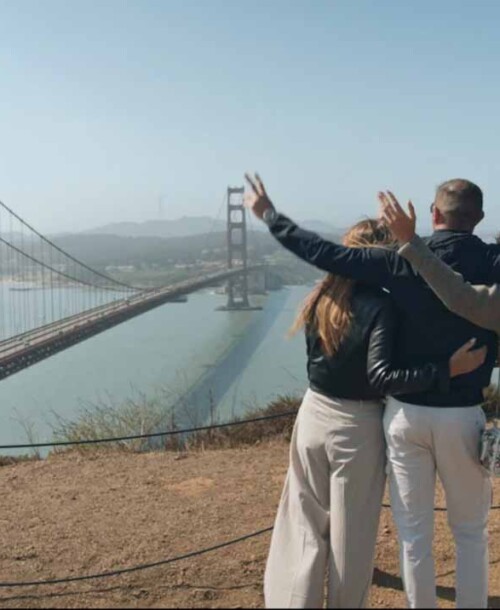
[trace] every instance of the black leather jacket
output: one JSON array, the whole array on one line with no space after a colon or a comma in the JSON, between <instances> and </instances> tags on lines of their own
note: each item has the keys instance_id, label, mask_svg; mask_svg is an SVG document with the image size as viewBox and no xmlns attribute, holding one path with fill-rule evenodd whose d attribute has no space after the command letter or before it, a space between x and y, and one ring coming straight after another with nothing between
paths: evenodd
<instances>
[{"instance_id":1,"label":"black leather jacket","mask_svg":"<svg viewBox=\"0 0 500 610\"><path fill-rule=\"evenodd\" d=\"M377 399L383 396L430 391L446 393L449 389L449 362L430 363L408 368L399 368L395 360L395 340L397 329L397 312L389 295L380 289L358 284L354 292L352 302L353 320L347 336L339 350L333 357L329 357L322 349L321 342L315 330L311 328L306 329L306 336L308 360L308 376L311 389L327 396L355 400L366 400Z\"/></svg>"}]
</instances>

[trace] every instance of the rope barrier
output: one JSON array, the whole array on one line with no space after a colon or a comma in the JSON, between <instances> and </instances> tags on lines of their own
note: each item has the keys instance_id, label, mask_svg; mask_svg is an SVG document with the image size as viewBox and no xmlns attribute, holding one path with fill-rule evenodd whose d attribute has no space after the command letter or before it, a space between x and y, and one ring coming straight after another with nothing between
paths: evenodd
<instances>
[{"instance_id":1,"label":"rope barrier","mask_svg":"<svg viewBox=\"0 0 500 610\"><path fill-rule=\"evenodd\" d=\"M193 433L242 425L296 415L297 411L291 411L277 414L220 424L175 430L153 433L132 435L119 437L113 437L97 439L89 439L74 441L58 441L43 443L24 444L12 445L4 445L0 446L0 450L39 449L39 448L58 447L107 443L128 441L154 438Z\"/></svg>"},{"instance_id":2,"label":"rope barrier","mask_svg":"<svg viewBox=\"0 0 500 610\"><path fill-rule=\"evenodd\" d=\"M175 563L184 560L196 557L241 543L250 539L255 538L273 531L274 527L270 527L242 536L238 538L203 549L175 557L151 563L94 574L79 576L34 581L8 582L0 582L0 589L11 588L20 588L46 586L61 584L67 584L97 579L111 578L142 571ZM435 508L434 511L446 511L446 508ZM390 505L382 504L383 508L390 508ZM498 509L500 506L492 507Z\"/></svg>"},{"instance_id":3,"label":"rope barrier","mask_svg":"<svg viewBox=\"0 0 500 610\"><path fill-rule=\"evenodd\" d=\"M9 445L0 446L0 450L29 449L85 445L100 444L105 443L129 441L162 437L214 430L261 422L286 417L296 416L298 411L290 411L282 413L243 420L186 429L173 430L155 433L142 434L98 439L88 439L77 441L62 441L58 442ZM435 507L434 512L446 512L447 508ZM500 510L500 505L494 505L489 510ZM391 508L390 504L382 504L382 508Z\"/></svg>"},{"instance_id":4,"label":"rope barrier","mask_svg":"<svg viewBox=\"0 0 500 610\"><path fill-rule=\"evenodd\" d=\"M109 578L146 570L153 568L167 565L184 560L202 555L234 545L259 536L272 531L274 527L270 527L233 540L218 544L214 546L203 549L172 558L151 563L96 574L55 579L34 581L18 582L9 583L5 582L0 582L0 588L16 588L36 586L45 586L59 584L63 584L98 579Z\"/></svg>"},{"instance_id":5,"label":"rope barrier","mask_svg":"<svg viewBox=\"0 0 500 610\"><path fill-rule=\"evenodd\" d=\"M41 449L39 448L60 447L99 444L118 442L165 437L169 436L194 433L243 425L286 417L296 416L298 411L290 411L282 413L243 420L184 429L165 431L161 432L132 435L117 437L107 437L99 439L87 439L72 441L59 441L40 443L5 445L0 445L0 450Z\"/></svg>"}]
</instances>

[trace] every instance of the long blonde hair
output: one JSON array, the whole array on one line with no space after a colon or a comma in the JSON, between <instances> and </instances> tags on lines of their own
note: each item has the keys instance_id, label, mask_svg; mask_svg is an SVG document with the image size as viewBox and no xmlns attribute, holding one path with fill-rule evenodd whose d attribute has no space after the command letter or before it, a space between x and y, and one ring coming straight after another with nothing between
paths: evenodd
<instances>
[{"instance_id":1,"label":"long blonde hair","mask_svg":"<svg viewBox=\"0 0 500 610\"><path fill-rule=\"evenodd\" d=\"M303 328L315 328L321 341L323 349L329 356L333 356L339 349L351 326L353 317L351 306L352 295L356 281L329 273L314 289L307 297L294 323L290 332L294 334ZM356 223L344 236L342 242L345 246L355 248L380 247L387 246L393 243L388 230L379 220L367 219Z\"/></svg>"}]
</instances>

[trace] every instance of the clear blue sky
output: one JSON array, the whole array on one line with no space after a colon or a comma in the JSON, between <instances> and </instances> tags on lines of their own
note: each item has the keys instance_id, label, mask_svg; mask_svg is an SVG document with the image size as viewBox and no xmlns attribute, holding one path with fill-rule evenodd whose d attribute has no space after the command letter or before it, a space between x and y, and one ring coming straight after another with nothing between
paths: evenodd
<instances>
[{"instance_id":1,"label":"clear blue sky","mask_svg":"<svg viewBox=\"0 0 500 610\"><path fill-rule=\"evenodd\" d=\"M0 0L0 198L44 231L79 230L122 219L139 221L157 217L159 193L164 193L165 216L216 215L227 184L240 184L244 170L259 169L277 206L297 218L318 218L343 227L375 209L375 191L389 187L405 198L413 197L423 222L436 185L444 179L461 176L477 181L485 190L488 228L500 229L500 117L500 2L496 0L421 0L413 2L391 0L51 0Z\"/></svg>"}]
</instances>

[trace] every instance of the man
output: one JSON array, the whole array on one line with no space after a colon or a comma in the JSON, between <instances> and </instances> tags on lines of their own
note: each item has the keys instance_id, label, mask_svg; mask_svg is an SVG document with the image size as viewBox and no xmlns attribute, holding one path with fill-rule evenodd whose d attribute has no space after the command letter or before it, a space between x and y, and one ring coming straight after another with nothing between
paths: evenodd
<instances>
[{"instance_id":1,"label":"man","mask_svg":"<svg viewBox=\"0 0 500 610\"><path fill-rule=\"evenodd\" d=\"M268 224L271 234L285 247L304 260L323 270L387 288L394 299L400 318L400 329L396 349L398 366L406 367L446 358L473 335L479 345L487 345L488 354L485 364L472 374L452 379L447 396L431 392L390 398L386 408L384 425L388 444L391 502L401 547L401 570L409 603L412 608L436 607L435 573L432 552L435 482L438 473L445 489L449 522L457 545L457 607L462 608L486 607L488 586L487 518L491 500L491 482L479 463L478 448L485 415L480 407L483 388L489 384L497 350L497 335L477 327L448 311L421 279L417 277L409 263L392 250L347 248L330 242L313 233L304 230L274 208L259 177L246 176L252 190L247 199L247 206ZM466 180L457 179L445 182L438 189L431 209L434 233L427 243L433 252L472 283L491 284L500 281L500 258L497 250L492 250L472 233L483 217L483 197L480 187Z\"/></svg>"}]
</instances>

